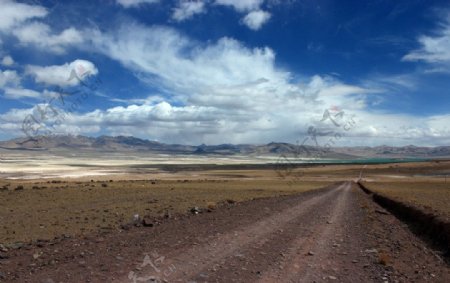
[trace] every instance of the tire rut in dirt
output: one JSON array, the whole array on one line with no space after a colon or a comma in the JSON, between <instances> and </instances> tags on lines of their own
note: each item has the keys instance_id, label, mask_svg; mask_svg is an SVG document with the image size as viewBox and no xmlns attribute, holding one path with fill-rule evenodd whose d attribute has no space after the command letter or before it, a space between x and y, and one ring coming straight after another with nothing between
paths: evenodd
<instances>
[{"instance_id":1,"label":"tire rut in dirt","mask_svg":"<svg viewBox=\"0 0 450 283\"><path fill-rule=\"evenodd\" d=\"M270 228L271 232L265 235L260 235L253 241L235 250L229 255L213 265L203 269L190 279L195 282L216 281L220 281L226 280L232 282L253 282L259 279L268 270L272 268L276 268L285 258L293 247L293 242L305 241L313 236L316 232L314 224L318 222L323 221L323 217L331 212L333 205L331 205L339 194L340 186L322 195L315 198L314 201L300 203L277 216L276 218L285 217L291 220L280 223L275 223ZM322 211L317 211L318 207Z\"/></svg>"},{"instance_id":2,"label":"tire rut in dirt","mask_svg":"<svg viewBox=\"0 0 450 283\"><path fill-rule=\"evenodd\" d=\"M324 190L317 194L312 194L306 198L302 197L285 200L292 203L282 210L268 214L271 216L261 219L257 222L245 227L241 227L213 238L207 243L200 245L195 245L182 250L176 250L177 254L170 254L164 264L170 265L172 264L177 267L175 271L170 277L171 280L185 282L189 278L200 276L203 270L210 268L222 260L233 255L238 251L244 250L247 247L251 247L254 243L258 242L262 243L267 241L271 234L277 231L282 227L291 221L293 221L306 211L314 209L318 203L325 199L332 199L337 193L336 188Z\"/></svg>"}]
</instances>

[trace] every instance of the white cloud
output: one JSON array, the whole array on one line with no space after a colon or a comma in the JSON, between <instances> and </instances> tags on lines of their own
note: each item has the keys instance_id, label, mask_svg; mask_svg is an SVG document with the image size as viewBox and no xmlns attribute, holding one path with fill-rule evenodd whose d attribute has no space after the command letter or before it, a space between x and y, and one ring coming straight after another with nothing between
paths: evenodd
<instances>
[{"instance_id":1,"label":"white cloud","mask_svg":"<svg viewBox=\"0 0 450 283\"><path fill-rule=\"evenodd\" d=\"M136 73L143 82L159 87L160 92L167 95L165 101L158 101L156 105L150 104L137 104L97 112L89 117L96 121L108 120L100 127L112 133L135 134L170 142L194 143L203 142L215 143L223 141L223 135L231 142L255 142L277 140L281 137L295 141L295 134L327 107L349 105L356 110L364 108L364 95L370 91L360 87L347 85L332 78L317 76L302 79L301 83L294 83L289 72L275 66L275 52L267 47L249 48L234 39L226 38L204 44L193 40L170 28L160 27L147 27L130 23L107 35L94 30L87 37L92 40L93 50L100 52L119 62Z\"/></svg>"},{"instance_id":2,"label":"white cloud","mask_svg":"<svg viewBox=\"0 0 450 283\"><path fill-rule=\"evenodd\" d=\"M274 64L275 54L270 48L260 48L248 49L239 42L229 38L223 38L216 42L204 46L191 40L172 29L160 27L145 27L137 25L126 25L113 34L105 34L95 33L90 36L96 49L101 52L120 62L127 67L142 72L144 80L157 80L160 85L172 93L190 96L200 96L204 93L229 89L233 92L237 91L231 87L257 81L263 78L268 78L273 83L285 83L289 78L289 73L275 69ZM236 100L236 97L230 97L229 100Z\"/></svg>"},{"instance_id":3,"label":"white cloud","mask_svg":"<svg viewBox=\"0 0 450 283\"><path fill-rule=\"evenodd\" d=\"M17 72L12 70L8 70L2 71L0 69L0 89L3 94L2 97L10 99L18 99L26 97L31 98L38 98L40 95L40 93L33 90L27 89L22 88L21 83L21 79Z\"/></svg>"},{"instance_id":4,"label":"white cloud","mask_svg":"<svg viewBox=\"0 0 450 283\"><path fill-rule=\"evenodd\" d=\"M8 55L8 56L3 57L2 61L1 62L2 65L5 66L10 66L14 64L14 61L12 57Z\"/></svg>"},{"instance_id":5,"label":"white cloud","mask_svg":"<svg viewBox=\"0 0 450 283\"><path fill-rule=\"evenodd\" d=\"M439 67L433 68L431 72L441 71L450 72L450 15L448 15L446 21L442 24L440 29L437 33L437 35L432 36L428 36L424 35L419 37L417 41L421 44L421 48L413 51L403 57L403 61L423 61Z\"/></svg>"},{"instance_id":6,"label":"white cloud","mask_svg":"<svg viewBox=\"0 0 450 283\"><path fill-rule=\"evenodd\" d=\"M83 42L83 39L80 31L72 27L63 30L58 33L54 32L49 25L36 21L29 21L33 19L35 20L46 17L48 13L47 9L41 6L24 4L8 0L1 0L0 15L0 32L9 35L14 35L22 45L31 45L40 49L57 53L64 53L66 48L70 46L79 44Z\"/></svg>"},{"instance_id":7,"label":"white cloud","mask_svg":"<svg viewBox=\"0 0 450 283\"><path fill-rule=\"evenodd\" d=\"M271 18L271 14L265 11L260 10L256 10L249 13L243 18L243 23L248 27L253 30L258 30Z\"/></svg>"},{"instance_id":8,"label":"white cloud","mask_svg":"<svg viewBox=\"0 0 450 283\"><path fill-rule=\"evenodd\" d=\"M56 53L64 53L66 48L70 46L79 44L83 42L83 38L81 32L74 28L69 28L64 30L58 34L54 34L49 26L45 24L37 22L33 22L22 26L14 30L13 33L19 40L23 44L31 44L44 50L49 50Z\"/></svg>"},{"instance_id":9,"label":"white cloud","mask_svg":"<svg viewBox=\"0 0 450 283\"><path fill-rule=\"evenodd\" d=\"M215 3L219 5L231 6L232 7L239 12L245 12L254 10L258 10L264 1L265 0L216 0Z\"/></svg>"},{"instance_id":10,"label":"white cloud","mask_svg":"<svg viewBox=\"0 0 450 283\"><path fill-rule=\"evenodd\" d=\"M42 83L48 85L54 85L63 87L68 86L73 86L79 84L80 82L77 78L71 76L73 70L75 71L77 76L81 79L86 76L98 75L98 71L94 64L90 61L78 59L70 63L65 63L64 65L44 66L46 67L38 66L33 66L31 65L26 67L26 73L34 77L35 81L38 83Z\"/></svg>"},{"instance_id":11,"label":"white cloud","mask_svg":"<svg viewBox=\"0 0 450 283\"><path fill-rule=\"evenodd\" d=\"M0 15L0 31L8 32L15 27L30 19L37 18L41 18L46 16L48 12L44 7L35 5L29 5L22 3L18 3L14 1L6 0L1 0Z\"/></svg>"},{"instance_id":12,"label":"white cloud","mask_svg":"<svg viewBox=\"0 0 450 283\"><path fill-rule=\"evenodd\" d=\"M104 110L97 110L86 113L65 113L63 109L52 106L64 116L48 117L45 123L52 126L58 118L62 122L53 133L58 134L99 134L101 130L111 135L130 135L168 142L174 142L186 144L199 144L205 142L209 144L217 144L225 142L240 143L261 143L280 140L295 143L296 140L303 141L309 126L314 126L318 132L331 131L331 135L323 136L317 135L319 146L324 146L336 132L343 134L339 140L334 139L334 146L377 145L385 144L394 145L407 145L413 143L417 145L447 145L450 141L450 129L448 125L449 115L439 115L427 117L418 117L407 115L380 113L372 113L362 110L352 110L341 108L344 112L344 122L351 116L355 124L346 131L341 127L334 126L331 121L319 122L323 117L323 110L309 113L304 112L296 116L292 110L275 120L267 119L275 117L269 108L259 116L252 120L246 120L241 117L235 117L214 107L192 106L174 106L166 102L161 102L151 105L132 105L125 107L115 107ZM20 128L26 115L33 113L39 115L38 109L47 105L38 105L30 109L12 109L0 115L0 130L7 131L15 135L21 135ZM295 128L296 123L295 119L299 119L307 114L306 124L299 123ZM306 145L315 145L311 140Z\"/></svg>"},{"instance_id":13,"label":"white cloud","mask_svg":"<svg viewBox=\"0 0 450 283\"><path fill-rule=\"evenodd\" d=\"M178 3L177 7L173 9L172 19L179 22L192 18L195 14L197 14L205 12L205 4L202 0L198 1L192 1L180 0Z\"/></svg>"},{"instance_id":14,"label":"white cloud","mask_svg":"<svg viewBox=\"0 0 450 283\"><path fill-rule=\"evenodd\" d=\"M8 98L12 99L27 98L25 97L32 98L38 98L40 97L40 93L34 90L19 88L5 88L5 97Z\"/></svg>"},{"instance_id":15,"label":"white cloud","mask_svg":"<svg viewBox=\"0 0 450 283\"><path fill-rule=\"evenodd\" d=\"M14 86L19 85L20 81L20 77L18 75L16 71L9 70L1 71L0 69L0 88L3 88L7 86Z\"/></svg>"},{"instance_id":16,"label":"white cloud","mask_svg":"<svg viewBox=\"0 0 450 283\"><path fill-rule=\"evenodd\" d=\"M159 0L116 0L117 3L121 5L125 8L137 7L138 6L142 4L150 4L159 2Z\"/></svg>"}]
</instances>

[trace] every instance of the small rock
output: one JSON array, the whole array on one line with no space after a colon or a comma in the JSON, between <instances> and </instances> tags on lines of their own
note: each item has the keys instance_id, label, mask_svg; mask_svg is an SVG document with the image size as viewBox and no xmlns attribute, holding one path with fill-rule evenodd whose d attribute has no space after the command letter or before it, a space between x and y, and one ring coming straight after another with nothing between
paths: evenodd
<instances>
[{"instance_id":1,"label":"small rock","mask_svg":"<svg viewBox=\"0 0 450 283\"><path fill-rule=\"evenodd\" d=\"M95 240L96 243L100 243L104 242L105 239L102 237L100 237L96 239Z\"/></svg>"},{"instance_id":2,"label":"small rock","mask_svg":"<svg viewBox=\"0 0 450 283\"><path fill-rule=\"evenodd\" d=\"M308 254L309 256L313 256L315 253L311 251L309 251Z\"/></svg>"},{"instance_id":3,"label":"small rock","mask_svg":"<svg viewBox=\"0 0 450 283\"><path fill-rule=\"evenodd\" d=\"M16 242L16 243L11 244L10 243L9 248L14 249L20 249L24 247L25 245L25 244L20 242Z\"/></svg>"},{"instance_id":4,"label":"small rock","mask_svg":"<svg viewBox=\"0 0 450 283\"><path fill-rule=\"evenodd\" d=\"M364 253L378 253L378 250L376 249L368 249L364 251L366 252Z\"/></svg>"},{"instance_id":5,"label":"small rock","mask_svg":"<svg viewBox=\"0 0 450 283\"><path fill-rule=\"evenodd\" d=\"M170 212L168 211L166 211L163 217L167 219L168 219L172 218L172 216Z\"/></svg>"},{"instance_id":6,"label":"small rock","mask_svg":"<svg viewBox=\"0 0 450 283\"><path fill-rule=\"evenodd\" d=\"M153 227L154 225L153 220L149 217L144 216L143 220L142 221L142 225L145 227Z\"/></svg>"},{"instance_id":7,"label":"small rock","mask_svg":"<svg viewBox=\"0 0 450 283\"><path fill-rule=\"evenodd\" d=\"M123 230L128 230L132 227L131 226L130 224L124 224L120 225L120 228Z\"/></svg>"},{"instance_id":8,"label":"small rock","mask_svg":"<svg viewBox=\"0 0 450 283\"><path fill-rule=\"evenodd\" d=\"M381 214L385 215L389 215L390 214L386 211L378 209L376 209L375 212Z\"/></svg>"},{"instance_id":9,"label":"small rock","mask_svg":"<svg viewBox=\"0 0 450 283\"><path fill-rule=\"evenodd\" d=\"M139 222L140 220L140 215L138 214L134 214L132 218L132 222L135 223Z\"/></svg>"},{"instance_id":10,"label":"small rock","mask_svg":"<svg viewBox=\"0 0 450 283\"><path fill-rule=\"evenodd\" d=\"M337 280L337 277L333 276L332 276L327 277L331 280Z\"/></svg>"},{"instance_id":11,"label":"small rock","mask_svg":"<svg viewBox=\"0 0 450 283\"><path fill-rule=\"evenodd\" d=\"M0 244L0 251L5 252L9 251L8 250L4 245Z\"/></svg>"},{"instance_id":12,"label":"small rock","mask_svg":"<svg viewBox=\"0 0 450 283\"><path fill-rule=\"evenodd\" d=\"M358 263L360 261L356 260L352 260L352 263Z\"/></svg>"},{"instance_id":13,"label":"small rock","mask_svg":"<svg viewBox=\"0 0 450 283\"><path fill-rule=\"evenodd\" d=\"M192 207L190 210L191 213L194 214L198 214L202 212L202 210L198 207Z\"/></svg>"},{"instance_id":14,"label":"small rock","mask_svg":"<svg viewBox=\"0 0 450 283\"><path fill-rule=\"evenodd\" d=\"M16 187L15 190L15 191L19 191L24 190L24 189L23 185L20 185Z\"/></svg>"}]
</instances>

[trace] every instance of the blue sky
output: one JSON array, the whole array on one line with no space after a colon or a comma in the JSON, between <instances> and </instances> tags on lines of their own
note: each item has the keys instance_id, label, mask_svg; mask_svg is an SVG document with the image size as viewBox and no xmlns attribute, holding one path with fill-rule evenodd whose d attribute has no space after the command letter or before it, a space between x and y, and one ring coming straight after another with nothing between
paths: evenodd
<instances>
[{"instance_id":1,"label":"blue sky","mask_svg":"<svg viewBox=\"0 0 450 283\"><path fill-rule=\"evenodd\" d=\"M449 145L450 139L450 5L448 1L407 1L209 0L188 1L150 0L70 1L43 0L18 1L0 0L0 139L44 134L127 135L170 143L193 144L292 142L314 141L316 145L324 146L328 143L336 146L357 145ZM356 121L351 127L345 127L349 120Z\"/></svg>"}]
</instances>

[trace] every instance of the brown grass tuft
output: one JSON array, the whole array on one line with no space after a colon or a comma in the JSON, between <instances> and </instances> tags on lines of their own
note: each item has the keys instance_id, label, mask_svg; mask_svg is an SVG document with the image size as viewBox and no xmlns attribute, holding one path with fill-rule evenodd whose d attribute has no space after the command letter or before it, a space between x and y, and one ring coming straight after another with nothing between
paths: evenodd
<instances>
[{"instance_id":1,"label":"brown grass tuft","mask_svg":"<svg viewBox=\"0 0 450 283\"><path fill-rule=\"evenodd\" d=\"M388 253L383 251L380 251L380 254L379 252L378 257L379 263L385 266L386 266L390 263L391 259Z\"/></svg>"},{"instance_id":2,"label":"brown grass tuft","mask_svg":"<svg viewBox=\"0 0 450 283\"><path fill-rule=\"evenodd\" d=\"M213 210L217 208L217 203L215 202L207 202L207 208L211 210Z\"/></svg>"}]
</instances>

